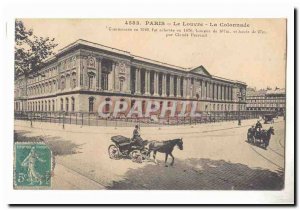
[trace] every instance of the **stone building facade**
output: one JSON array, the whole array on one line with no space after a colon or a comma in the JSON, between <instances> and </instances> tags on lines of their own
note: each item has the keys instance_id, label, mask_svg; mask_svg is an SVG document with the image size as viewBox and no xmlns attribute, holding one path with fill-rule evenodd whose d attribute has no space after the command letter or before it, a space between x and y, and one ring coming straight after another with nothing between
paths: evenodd
<instances>
[{"instance_id":1,"label":"stone building facade","mask_svg":"<svg viewBox=\"0 0 300 210\"><path fill-rule=\"evenodd\" d=\"M126 101L132 106L136 100L142 100L144 109L145 104L154 100L171 103L175 101L198 101L197 111L229 111L246 110L246 84L242 82L226 79L211 75L203 66L189 69L168 64L133 55L125 51L108 47L83 40L79 40L62 49L53 57L48 60L43 68L40 69L39 74L25 78L21 76L15 80L15 111L42 111L47 112L51 111L80 112L97 112L98 106L103 100L110 101L114 104L116 100ZM107 112L110 112L112 108L107 107ZM238 99L238 95L243 96Z\"/></svg>"},{"instance_id":2,"label":"stone building facade","mask_svg":"<svg viewBox=\"0 0 300 210\"><path fill-rule=\"evenodd\" d=\"M272 111L277 112L280 114L284 114L285 111L286 97L285 89L283 89L275 88L274 90L270 89L270 88L257 90L253 88L247 88L247 99L246 97L247 105L247 110L252 111Z\"/></svg>"}]
</instances>

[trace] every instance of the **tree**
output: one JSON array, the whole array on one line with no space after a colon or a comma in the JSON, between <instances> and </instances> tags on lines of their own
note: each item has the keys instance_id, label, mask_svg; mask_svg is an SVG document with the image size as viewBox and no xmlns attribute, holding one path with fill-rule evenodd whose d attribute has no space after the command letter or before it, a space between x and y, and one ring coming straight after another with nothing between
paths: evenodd
<instances>
[{"instance_id":1,"label":"tree","mask_svg":"<svg viewBox=\"0 0 300 210\"><path fill-rule=\"evenodd\" d=\"M50 39L49 37L39 37L34 35L32 29L26 29L26 28L21 20L16 20L15 23L15 78L22 75L27 78L31 75L35 75L35 76L39 75L38 71L42 66L47 58L54 54L53 49L58 45L54 42L54 38Z\"/></svg>"}]
</instances>

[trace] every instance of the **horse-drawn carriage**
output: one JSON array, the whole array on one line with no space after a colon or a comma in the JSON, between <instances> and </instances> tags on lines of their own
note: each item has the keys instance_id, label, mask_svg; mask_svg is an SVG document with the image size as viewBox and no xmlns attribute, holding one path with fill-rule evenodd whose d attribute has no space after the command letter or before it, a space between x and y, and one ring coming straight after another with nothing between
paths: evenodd
<instances>
[{"instance_id":1,"label":"horse-drawn carriage","mask_svg":"<svg viewBox=\"0 0 300 210\"><path fill-rule=\"evenodd\" d=\"M247 141L252 144L262 147L265 149L268 147L270 139L271 139L271 135L274 135L274 129L275 128L271 127L267 130L261 129L263 130L257 130L253 125L252 127L248 129L247 136Z\"/></svg>"},{"instance_id":2,"label":"horse-drawn carriage","mask_svg":"<svg viewBox=\"0 0 300 210\"><path fill-rule=\"evenodd\" d=\"M263 118L264 120L264 124L265 124L272 123L270 124L274 123L274 117L277 117L273 115L275 114L266 114L266 116L265 114Z\"/></svg>"},{"instance_id":3,"label":"horse-drawn carriage","mask_svg":"<svg viewBox=\"0 0 300 210\"><path fill-rule=\"evenodd\" d=\"M115 144L111 144L108 148L108 153L110 158L113 159L130 158L134 162L142 163L144 159L145 160L150 159L150 153L153 152L154 162L158 164L156 157L156 152L165 153L166 156L165 161L165 166L167 166L168 155L170 155L172 159L171 166L174 164L174 157L172 153L173 149L177 145L180 150L183 150L183 143L182 138L172 139L173 140L157 141L150 141L144 140L142 146L138 146L133 143L131 139L120 135L111 137L111 141Z\"/></svg>"},{"instance_id":4,"label":"horse-drawn carriage","mask_svg":"<svg viewBox=\"0 0 300 210\"><path fill-rule=\"evenodd\" d=\"M111 141L115 144L111 144L108 148L108 153L110 158L112 159L129 158L134 162L136 162L140 163L145 159L149 157L149 151L145 146L148 142L146 139L143 143L143 146L137 146L132 143L131 139L120 135L116 136L111 137Z\"/></svg>"}]
</instances>

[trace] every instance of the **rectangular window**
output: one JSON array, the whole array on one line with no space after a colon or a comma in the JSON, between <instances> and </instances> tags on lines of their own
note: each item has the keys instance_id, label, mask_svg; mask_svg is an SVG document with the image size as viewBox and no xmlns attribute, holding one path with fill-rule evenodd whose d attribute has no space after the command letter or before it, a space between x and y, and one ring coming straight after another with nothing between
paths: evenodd
<instances>
[{"instance_id":1,"label":"rectangular window","mask_svg":"<svg viewBox=\"0 0 300 210\"><path fill-rule=\"evenodd\" d=\"M75 110L75 100L76 99L72 98L72 112L76 111Z\"/></svg>"},{"instance_id":2,"label":"rectangular window","mask_svg":"<svg viewBox=\"0 0 300 210\"><path fill-rule=\"evenodd\" d=\"M93 77L91 75L89 78L89 89L92 89L93 87Z\"/></svg>"},{"instance_id":3,"label":"rectangular window","mask_svg":"<svg viewBox=\"0 0 300 210\"><path fill-rule=\"evenodd\" d=\"M120 91L123 91L123 80L120 80Z\"/></svg>"},{"instance_id":4,"label":"rectangular window","mask_svg":"<svg viewBox=\"0 0 300 210\"><path fill-rule=\"evenodd\" d=\"M108 74L104 73L102 75L102 79L101 83L103 91L104 90L108 90Z\"/></svg>"}]
</instances>

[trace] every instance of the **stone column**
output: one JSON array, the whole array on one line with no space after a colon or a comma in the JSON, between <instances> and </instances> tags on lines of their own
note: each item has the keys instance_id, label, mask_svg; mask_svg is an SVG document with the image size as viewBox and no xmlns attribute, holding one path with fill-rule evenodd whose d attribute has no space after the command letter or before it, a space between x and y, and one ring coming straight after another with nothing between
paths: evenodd
<instances>
[{"instance_id":1,"label":"stone column","mask_svg":"<svg viewBox=\"0 0 300 210\"><path fill-rule=\"evenodd\" d=\"M145 93L146 95L150 95L150 71L146 70L145 71Z\"/></svg>"},{"instance_id":2,"label":"stone column","mask_svg":"<svg viewBox=\"0 0 300 210\"><path fill-rule=\"evenodd\" d=\"M177 92L176 90L177 94L176 97L181 97L181 77L179 76L177 76L177 82L176 80L177 84Z\"/></svg>"},{"instance_id":3,"label":"stone column","mask_svg":"<svg viewBox=\"0 0 300 210\"><path fill-rule=\"evenodd\" d=\"M223 85L220 85L220 100L223 100Z\"/></svg>"},{"instance_id":4,"label":"stone column","mask_svg":"<svg viewBox=\"0 0 300 210\"><path fill-rule=\"evenodd\" d=\"M113 91L113 79L114 81L113 72L113 66L109 74L108 75L108 91Z\"/></svg>"},{"instance_id":5,"label":"stone column","mask_svg":"<svg viewBox=\"0 0 300 210\"><path fill-rule=\"evenodd\" d=\"M112 91L116 91L116 83L115 85L116 81L115 83L116 79L116 71L115 73L116 66L116 62L112 62Z\"/></svg>"},{"instance_id":6,"label":"stone column","mask_svg":"<svg viewBox=\"0 0 300 210\"><path fill-rule=\"evenodd\" d=\"M212 83L212 100L214 100L215 94L215 87L213 81Z\"/></svg>"},{"instance_id":7,"label":"stone column","mask_svg":"<svg viewBox=\"0 0 300 210\"><path fill-rule=\"evenodd\" d=\"M211 98L213 101L213 94L214 96L213 90L214 92L213 83L211 83Z\"/></svg>"},{"instance_id":8,"label":"stone column","mask_svg":"<svg viewBox=\"0 0 300 210\"><path fill-rule=\"evenodd\" d=\"M98 70L96 78L96 81L97 79L96 84L97 90L101 90L102 89L101 86L102 69L102 64L101 66L102 62L101 64L102 60L102 58L98 58L97 61L98 59Z\"/></svg>"},{"instance_id":9,"label":"stone column","mask_svg":"<svg viewBox=\"0 0 300 210\"><path fill-rule=\"evenodd\" d=\"M193 79L192 93L192 98L196 98L196 81L197 83L196 79Z\"/></svg>"},{"instance_id":10,"label":"stone column","mask_svg":"<svg viewBox=\"0 0 300 210\"><path fill-rule=\"evenodd\" d=\"M81 67L82 69L81 64L81 58L78 54L76 57L76 78L77 82L76 87L81 87L81 76L82 72L80 71L82 71ZM53 90L54 92L56 91L54 85L54 84L52 81L53 86ZM52 72L55 74L55 71Z\"/></svg>"},{"instance_id":11,"label":"stone column","mask_svg":"<svg viewBox=\"0 0 300 210\"><path fill-rule=\"evenodd\" d=\"M186 98L190 98L191 96L191 78L187 77L189 78L186 78Z\"/></svg>"},{"instance_id":12,"label":"stone column","mask_svg":"<svg viewBox=\"0 0 300 210\"><path fill-rule=\"evenodd\" d=\"M202 80L202 89L201 87L202 91L201 90L202 94L201 98L204 99L205 99L205 82L206 81Z\"/></svg>"},{"instance_id":13,"label":"stone column","mask_svg":"<svg viewBox=\"0 0 300 210\"><path fill-rule=\"evenodd\" d=\"M140 73L140 69L136 68L136 72L135 85L135 92L136 94L140 94L141 92L140 84L141 80Z\"/></svg>"},{"instance_id":14,"label":"stone column","mask_svg":"<svg viewBox=\"0 0 300 210\"><path fill-rule=\"evenodd\" d=\"M216 99L219 100L220 98L220 86L221 85L217 84L217 94Z\"/></svg>"},{"instance_id":15,"label":"stone column","mask_svg":"<svg viewBox=\"0 0 300 210\"><path fill-rule=\"evenodd\" d=\"M228 86L228 102L230 99L230 86Z\"/></svg>"},{"instance_id":16,"label":"stone column","mask_svg":"<svg viewBox=\"0 0 300 210\"><path fill-rule=\"evenodd\" d=\"M227 89L226 85L222 86L224 87L224 100L226 100L226 87Z\"/></svg>"},{"instance_id":17,"label":"stone column","mask_svg":"<svg viewBox=\"0 0 300 210\"><path fill-rule=\"evenodd\" d=\"M208 82L208 98L211 99L211 84L212 83Z\"/></svg>"},{"instance_id":18,"label":"stone column","mask_svg":"<svg viewBox=\"0 0 300 210\"><path fill-rule=\"evenodd\" d=\"M166 95L166 74L162 74L162 96L165 97Z\"/></svg>"},{"instance_id":19,"label":"stone column","mask_svg":"<svg viewBox=\"0 0 300 210\"><path fill-rule=\"evenodd\" d=\"M154 96L158 96L158 74L155 70L154 73Z\"/></svg>"},{"instance_id":20,"label":"stone column","mask_svg":"<svg viewBox=\"0 0 300 210\"><path fill-rule=\"evenodd\" d=\"M221 85L221 100L224 100L224 96L223 98L224 92L224 87L225 86Z\"/></svg>"},{"instance_id":21,"label":"stone column","mask_svg":"<svg viewBox=\"0 0 300 210\"><path fill-rule=\"evenodd\" d=\"M87 88L88 81L87 68L87 58L88 57L84 56L82 64L82 68L83 74L82 73L83 79L83 84L84 88ZM61 82L62 81L59 81L59 85Z\"/></svg>"},{"instance_id":22,"label":"stone column","mask_svg":"<svg viewBox=\"0 0 300 210\"><path fill-rule=\"evenodd\" d=\"M214 95L214 99L217 100L217 87L218 89L217 84L214 84L214 92L215 90Z\"/></svg>"},{"instance_id":23,"label":"stone column","mask_svg":"<svg viewBox=\"0 0 300 210\"><path fill-rule=\"evenodd\" d=\"M174 76L172 75L170 75L170 95L168 96L173 97L174 97Z\"/></svg>"},{"instance_id":24,"label":"stone column","mask_svg":"<svg viewBox=\"0 0 300 210\"><path fill-rule=\"evenodd\" d=\"M184 76L183 81L183 88L182 86L183 92L183 98L186 98L186 92L187 84L187 80Z\"/></svg>"}]
</instances>

